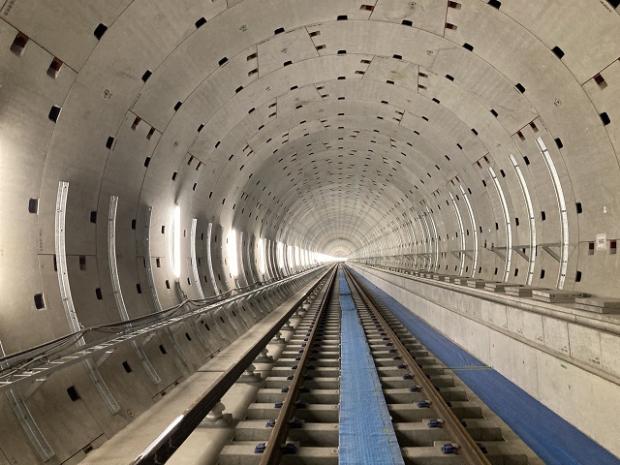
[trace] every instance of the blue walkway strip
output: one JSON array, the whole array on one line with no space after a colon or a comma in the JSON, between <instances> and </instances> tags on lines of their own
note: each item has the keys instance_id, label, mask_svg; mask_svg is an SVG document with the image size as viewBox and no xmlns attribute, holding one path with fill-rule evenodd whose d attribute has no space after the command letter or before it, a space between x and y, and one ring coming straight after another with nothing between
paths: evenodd
<instances>
[{"instance_id":1,"label":"blue walkway strip","mask_svg":"<svg viewBox=\"0 0 620 465\"><path fill-rule=\"evenodd\" d=\"M343 273L339 271L339 282L341 314L341 355L339 425L339 465L405 465L403 460L382 390L380 382L360 320L347 283Z\"/></svg>"},{"instance_id":2,"label":"blue walkway strip","mask_svg":"<svg viewBox=\"0 0 620 465\"><path fill-rule=\"evenodd\" d=\"M355 276L370 290L377 300L385 305L407 328L413 335L447 366L456 368L454 373L517 434L533 449L547 465L620 465L620 460L608 451L492 368L482 369L485 365L480 361L442 335L423 320L415 315L388 294L378 288L360 274L354 271Z\"/></svg>"}]
</instances>

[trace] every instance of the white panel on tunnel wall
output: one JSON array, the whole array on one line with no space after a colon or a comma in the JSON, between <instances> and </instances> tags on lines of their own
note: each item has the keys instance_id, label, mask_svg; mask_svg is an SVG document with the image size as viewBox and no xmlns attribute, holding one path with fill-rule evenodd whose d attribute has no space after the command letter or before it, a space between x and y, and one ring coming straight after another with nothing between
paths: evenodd
<instances>
[{"instance_id":1,"label":"white panel on tunnel wall","mask_svg":"<svg viewBox=\"0 0 620 465\"><path fill-rule=\"evenodd\" d=\"M130 319L122 293L119 277L116 250L116 222L118 202L118 196L112 195L109 200L108 221L108 257L111 279L111 283L116 305L121 321L127 321ZM147 355L137 341L133 340L131 343L135 350L146 372L155 384L159 384L161 379Z\"/></svg>"},{"instance_id":2,"label":"white panel on tunnel wall","mask_svg":"<svg viewBox=\"0 0 620 465\"><path fill-rule=\"evenodd\" d=\"M431 236L427 221L426 222L425 214L420 214L419 219L421 220L424 227L423 231L426 235L424 243L425 243L425 254L428 258L426 269L429 270L433 267L433 253L432 249L433 245L431 240Z\"/></svg>"},{"instance_id":3,"label":"white panel on tunnel wall","mask_svg":"<svg viewBox=\"0 0 620 465\"><path fill-rule=\"evenodd\" d=\"M433 238L431 242L434 247L434 262L433 267L436 271L439 267L439 238L437 230L433 216L431 211L428 205L426 208L428 217L431 225L432 231L432 238Z\"/></svg>"},{"instance_id":4,"label":"white panel on tunnel wall","mask_svg":"<svg viewBox=\"0 0 620 465\"><path fill-rule=\"evenodd\" d=\"M234 278L238 277L239 273L239 269L237 247L237 233L235 229L231 228L227 238L227 260L231 276Z\"/></svg>"},{"instance_id":5,"label":"white panel on tunnel wall","mask_svg":"<svg viewBox=\"0 0 620 465\"><path fill-rule=\"evenodd\" d=\"M460 245L459 260L460 261L459 268L459 275L461 276L463 275L465 259L465 246L466 248L465 239L465 235L463 223L462 218L454 196L450 191L449 195L451 199L456 216L459 228L460 241Z\"/></svg>"},{"instance_id":6,"label":"white panel on tunnel wall","mask_svg":"<svg viewBox=\"0 0 620 465\"><path fill-rule=\"evenodd\" d=\"M69 182L64 181L60 181L58 187L55 216L55 253L57 262L57 273L62 303L64 308L68 324L72 332L79 332L82 328L75 309L70 286L66 257L66 231L65 226L67 201L69 189ZM114 414L120 411L120 407L91 360L88 359L83 362L89 373L89 375L99 394L110 412ZM82 346L86 344L83 335L76 342L77 345Z\"/></svg>"},{"instance_id":7,"label":"white panel on tunnel wall","mask_svg":"<svg viewBox=\"0 0 620 465\"><path fill-rule=\"evenodd\" d=\"M526 285L531 285L533 279L536 260L537 239L536 234L536 224L534 211L530 193L522 171L517 161L513 155L509 155L517 176L524 197L529 219L529 238L528 273L526 281Z\"/></svg>"},{"instance_id":8,"label":"white panel on tunnel wall","mask_svg":"<svg viewBox=\"0 0 620 465\"><path fill-rule=\"evenodd\" d=\"M295 246L294 248L295 266L296 269L300 268L302 264L301 265L300 254L300 250L298 246Z\"/></svg>"},{"instance_id":9,"label":"white panel on tunnel wall","mask_svg":"<svg viewBox=\"0 0 620 465\"><path fill-rule=\"evenodd\" d=\"M244 236L243 232L240 232L239 249L239 256L244 258L240 259L241 272L244 277L245 281L245 286L256 281L255 273L255 269L252 265L252 259L251 257L253 236L248 234L247 238L244 242Z\"/></svg>"},{"instance_id":10,"label":"white panel on tunnel wall","mask_svg":"<svg viewBox=\"0 0 620 465\"><path fill-rule=\"evenodd\" d=\"M286 245L286 254L287 258L288 272L290 273L294 267L295 266L294 261L294 250L293 246Z\"/></svg>"},{"instance_id":11,"label":"white panel on tunnel wall","mask_svg":"<svg viewBox=\"0 0 620 465\"><path fill-rule=\"evenodd\" d=\"M172 225L170 237L170 252L172 269L175 277L179 279L181 272L181 215L179 206L175 206L172 211Z\"/></svg>"},{"instance_id":12,"label":"white panel on tunnel wall","mask_svg":"<svg viewBox=\"0 0 620 465\"><path fill-rule=\"evenodd\" d=\"M258 257L259 273L261 274L261 278L263 278L266 272L266 246L264 238L260 238L258 242Z\"/></svg>"},{"instance_id":13,"label":"white panel on tunnel wall","mask_svg":"<svg viewBox=\"0 0 620 465\"><path fill-rule=\"evenodd\" d=\"M122 321L130 320L127 310L122 294L119 278L116 251L116 218L118 202L118 196L112 195L109 200L108 223L108 258L111 277L111 282L113 293L118 311Z\"/></svg>"},{"instance_id":14,"label":"white panel on tunnel wall","mask_svg":"<svg viewBox=\"0 0 620 465\"><path fill-rule=\"evenodd\" d=\"M560 266L558 275L557 286L561 290L564 286L568 263L569 232L568 227L568 217L567 213L564 192L555 165L545 144L541 137L537 137L537 143L541 152L553 183L555 193L561 220L561 237L560 260Z\"/></svg>"},{"instance_id":15,"label":"white panel on tunnel wall","mask_svg":"<svg viewBox=\"0 0 620 465\"><path fill-rule=\"evenodd\" d=\"M212 232L213 224L209 222L207 229L207 263L209 275L209 279L210 279L214 289L215 294L219 296L220 292L215 276L213 268L212 257Z\"/></svg>"},{"instance_id":16,"label":"white panel on tunnel wall","mask_svg":"<svg viewBox=\"0 0 620 465\"><path fill-rule=\"evenodd\" d=\"M512 235L510 214L508 209L508 205L501 185L492 167L489 167L488 169L493 181L502 206L502 209L505 220L506 237L505 266L504 281L508 281L510 273L512 253Z\"/></svg>"},{"instance_id":17,"label":"white panel on tunnel wall","mask_svg":"<svg viewBox=\"0 0 620 465\"><path fill-rule=\"evenodd\" d=\"M283 270L284 268L284 245L282 242L278 241L276 243L276 262L278 269Z\"/></svg>"},{"instance_id":18,"label":"white panel on tunnel wall","mask_svg":"<svg viewBox=\"0 0 620 465\"><path fill-rule=\"evenodd\" d=\"M158 312L162 310L161 304L155 284L152 263L151 257L150 242L151 225L152 207L148 206L145 211L144 238L144 262L147 279L147 282L153 303L154 311Z\"/></svg>"},{"instance_id":19,"label":"white panel on tunnel wall","mask_svg":"<svg viewBox=\"0 0 620 465\"><path fill-rule=\"evenodd\" d=\"M473 278L477 272L478 260L478 232L475 218L472 206L463 186L459 184L459 187L464 198L467 206L470 217L470 221L472 226L474 240L473 263L473 267L471 275Z\"/></svg>"},{"instance_id":20,"label":"white panel on tunnel wall","mask_svg":"<svg viewBox=\"0 0 620 465\"><path fill-rule=\"evenodd\" d=\"M240 285L247 285L247 280L252 278L251 270L246 270L243 257L244 248L243 244L244 240L244 236L242 230L237 233L238 237L236 242L237 258L237 266L238 268L237 275L244 279L244 284Z\"/></svg>"},{"instance_id":21,"label":"white panel on tunnel wall","mask_svg":"<svg viewBox=\"0 0 620 465\"><path fill-rule=\"evenodd\" d=\"M57 269L57 273L62 303L65 311L67 321L71 332L79 332L82 328L75 309L70 286L66 259L65 232L66 206L69 188L69 182L60 181L58 187L55 217L55 250ZM83 338L80 338L81 344L85 344Z\"/></svg>"},{"instance_id":22,"label":"white panel on tunnel wall","mask_svg":"<svg viewBox=\"0 0 620 465\"><path fill-rule=\"evenodd\" d=\"M204 292L200 278L197 261L196 240L198 218L192 218L190 230L190 263L192 272L193 280L196 287L196 291L200 299L204 299Z\"/></svg>"}]
</instances>

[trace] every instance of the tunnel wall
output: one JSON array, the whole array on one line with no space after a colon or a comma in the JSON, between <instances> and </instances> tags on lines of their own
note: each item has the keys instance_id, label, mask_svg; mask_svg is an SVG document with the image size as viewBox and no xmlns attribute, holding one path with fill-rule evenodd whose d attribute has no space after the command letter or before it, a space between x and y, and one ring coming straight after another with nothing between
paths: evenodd
<instances>
[{"instance_id":1,"label":"tunnel wall","mask_svg":"<svg viewBox=\"0 0 620 465\"><path fill-rule=\"evenodd\" d=\"M354 269L426 322L478 359L492 367L536 399L616 455L620 455L620 446L617 440L620 431L616 420L619 414L620 398L620 327L615 317L597 318L585 316L578 311L570 312L566 308L530 301L525 305L518 305L518 299L495 296L485 291L473 290L466 292L454 285L439 285L431 280L406 276L365 266L353 265Z\"/></svg>"},{"instance_id":2,"label":"tunnel wall","mask_svg":"<svg viewBox=\"0 0 620 465\"><path fill-rule=\"evenodd\" d=\"M69 181L66 239L68 272L80 321L86 325L117 319L107 262L106 218L110 195L118 195L117 238L119 281L132 316L149 313L155 307L148 289L145 261L153 268L153 285L164 308L179 300L168 263L170 210L180 204L184 235L192 218L198 218L199 275L208 294L216 290L208 281L203 232L212 223L211 253L214 278L221 292L236 286L220 253L232 225L245 235L244 247L260 236L317 250L347 242L352 256L374 263L410 262L413 267L482 278L580 290L620 297L609 277L618 275L620 257L617 253L619 174L617 157L618 117L612 103L620 91L618 14L613 2L542 2L534 6L523 2L420 2L406 7L325 1L309 6L306 1L184 2L184 9L172 3L120 0L86 6L79 0L64 2L4 1L1 12L0 59L2 74L2 172L11 174L2 185L2 252L0 290L4 298L0 336L5 352L13 352L66 332L54 261L54 215L58 181ZM343 156L349 164L365 154L369 172L343 171L338 177L357 179L341 195L365 194L333 211L306 193L329 191L329 160ZM183 260L180 289L189 296L198 293L187 260ZM520 167L534 204L529 212L511 154ZM553 161L566 205L561 209L547 160ZM339 216L356 211L339 230L329 229ZM35 309L34 295L43 294L45 312ZM311 176L309 160L316 155L321 169ZM150 254L144 250L147 229L150 237ZM152 208L150 226L145 225L146 209ZM249 272L240 282L254 279ZM539 141L549 150L546 158Z\"/></svg>"},{"instance_id":3,"label":"tunnel wall","mask_svg":"<svg viewBox=\"0 0 620 465\"><path fill-rule=\"evenodd\" d=\"M578 290L618 298L620 177L618 162L620 74L620 33L617 1L487 1L477 0L362 3L350 0L151 1L6 0L0 4L0 172L5 175L0 187L0 296L0 342L5 352L15 352L70 331L59 290L55 219L58 182L69 181L66 214L67 268L79 324L90 325L119 320L108 257L107 218L111 195L118 196L116 240L119 282L130 317L146 315L188 296L213 295L256 280L256 250L251 246L261 237L269 241L268 277L283 276L293 270L276 263L276 241L328 253L337 250L370 264L395 265L513 283ZM181 209L183 257L178 287L170 266L171 211L177 204ZM223 253L231 226L242 233L243 276L234 280ZM189 232L192 218L198 219L195 245L198 280L191 269Z\"/></svg>"},{"instance_id":4,"label":"tunnel wall","mask_svg":"<svg viewBox=\"0 0 620 465\"><path fill-rule=\"evenodd\" d=\"M230 305L178 321L174 324L134 339L135 342L124 342L90 360L90 364L75 363L35 381L4 389L0 401L0 463L19 465L46 464L72 465L80 462L94 448L99 446L167 394L172 389L247 331L294 293L307 288L319 275L322 269L316 269L300 278L268 291L241 304Z\"/></svg>"}]
</instances>

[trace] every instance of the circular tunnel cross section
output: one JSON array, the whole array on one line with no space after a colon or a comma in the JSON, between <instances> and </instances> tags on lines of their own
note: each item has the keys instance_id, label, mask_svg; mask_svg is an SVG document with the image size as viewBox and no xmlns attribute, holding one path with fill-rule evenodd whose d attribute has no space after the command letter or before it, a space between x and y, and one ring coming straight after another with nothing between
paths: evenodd
<instances>
[{"instance_id":1,"label":"circular tunnel cross section","mask_svg":"<svg viewBox=\"0 0 620 465\"><path fill-rule=\"evenodd\" d=\"M556 444L548 435L533 431L527 444L545 463L582 465L587 451L605 465L597 446L619 457L620 355L620 253L620 4L618 0L354 0L62 0L6 0L0 3L0 374L0 437L0 461L14 465L87 463L102 446L111 443L135 460L170 426L175 432L189 407L204 394L191 390L211 385L292 310L317 290L330 265L345 263L350 277L391 297L389 311L414 328L429 326L493 373L478 377L492 383L505 377L503 401L523 400L522 410L565 437L566 457L546 456L544 442ZM469 388L521 438L528 434L504 408L505 403L484 397L484 387L468 378ZM143 416L148 415L152 431L132 433L151 441L122 446L114 442ZM451 440L463 450L462 429L445 421ZM202 422L202 409L186 432ZM440 346L437 355L458 353ZM220 417L209 399L209 415Z\"/></svg>"}]
</instances>

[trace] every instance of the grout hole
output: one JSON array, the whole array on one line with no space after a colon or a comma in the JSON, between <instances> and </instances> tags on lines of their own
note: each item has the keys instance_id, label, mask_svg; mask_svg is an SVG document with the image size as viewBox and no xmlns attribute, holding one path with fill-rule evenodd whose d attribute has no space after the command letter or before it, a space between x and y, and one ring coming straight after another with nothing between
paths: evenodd
<instances>
[{"instance_id":1,"label":"grout hole","mask_svg":"<svg viewBox=\"0 0 620 465\"><path fill-rule=\"evenodd\" d=\"M52 78L56 79L62 67L63 63L60 59L54 57L51 62L47 70L47 75Z\"/></svg>"},{"instance_id":2,"label":"grout hole","mask_svg":"<svg viewBox=\"0 0 620 465\"><path fill-rule=\"evenodd\" d=\"M604 78L601 74L596 74L593 79L600 88L603 89L607 87L607 83Z\"/></svg>"},{"instance_id":3,"label":"grout hole","mask_svg":"<svg viewBox=\"0 0 620 465\"><path fill-rule=\"evenodd\" d=\"M557 58L562 59L565 54L565 53L560 47L556 46L554 47L553 47L552 51L556 56Z\"/></svg>"},{"instance_id":4,"label":"grout hole","mask_svg":"<svg viewBox=\"0 0 620 465\"><path fill-rule=\"evenodd\" d=\"M100 22L96 28L95 28L94 32L94 36L99 40L101 40L101 39L107 30L108 28L105 24L101 23Z\"/></svg>"},{"instance_id":5,"label":"grout hole","mask_svg":"<svg viewBox=\"0 0 620 465\"><path fill-rule=\"evenodd\" d=\"M610 124L611 122L609 115L605 112L601 112L599 116L600 116L602 122L605 126Z\"/></svg>"},{"instance_id":6,"label":"grout hole","mask_svg":"<svg viewBox=\"0 0 620 465\"><path fill-rule=\"evenodd\" d=\"M43 293L38 293L34 295L34 301L35 307L37 310L41 310L45 308L45 301Z\"/></svg>"},{"instance_id":7,"label":"grout hole","mask_svg":"<svg viewBox=\"0 0 620 465\"><path fill-rule=\"evenodd\" d=\"M27 36L20 32L18 32L15 37L10 47L11 52L18 56L22 55L25 47L29 39Z\"/></svg>"},{"instance_id":8,"label":"grout hole","mask_svg":"<svg viewBox=\"0 0 620 465\"><path fill-rule=\"evenodd\" d=\"M37 198L30 198L28 204L28 212L33 214L37 214L38 213L39 205L39 199Z\"/></svg>"},{"instance_id":9,"label":"grout hole","mask_svg":"<svg viewBox=\"0 0 620 465\"><path fill-rule=\"evenodd\" d=\"M75 402L81 398L76 388L73 385L68 388L67 389L67 393L70 399Z\"/></svg>"},{"instance_id":10,"label":"grout hole","mask_svg":"<svg viewBox=\"0 0 620 465\"><path fill-rule=\"evenodd\" d=\"M50 110L48 116L49 120L50 120L55 123L56 123L61 112L61 107L54 105L53 105Z\"/></svg>"}]
</instances>

